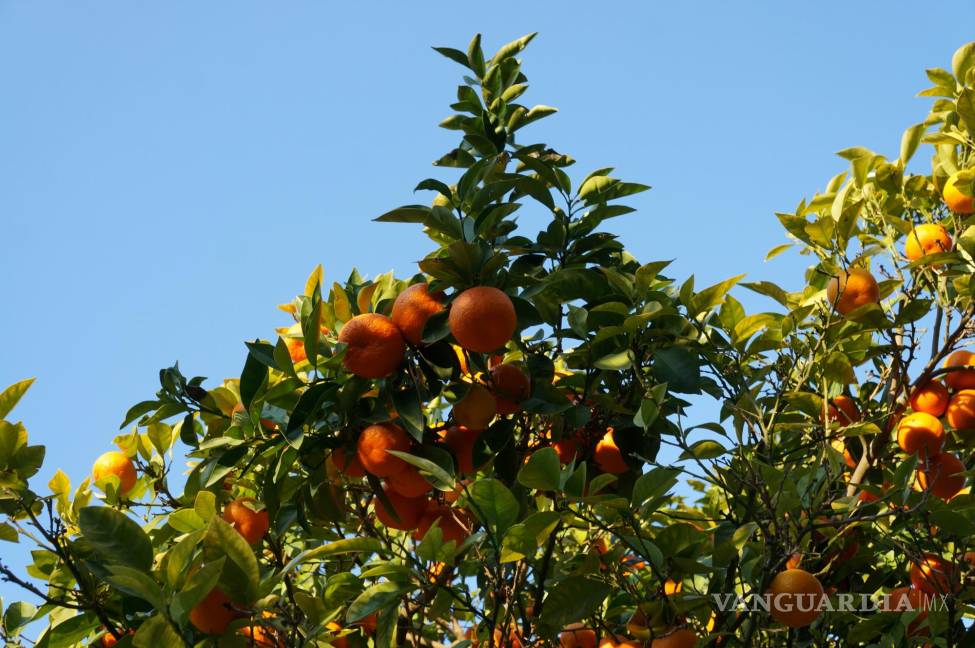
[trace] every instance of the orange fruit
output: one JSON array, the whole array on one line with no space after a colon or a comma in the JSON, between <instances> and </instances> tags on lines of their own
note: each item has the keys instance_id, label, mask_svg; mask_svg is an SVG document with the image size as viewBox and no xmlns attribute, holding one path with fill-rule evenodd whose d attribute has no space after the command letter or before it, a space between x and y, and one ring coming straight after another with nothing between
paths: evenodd
<instances>
[{"instance_id":1,"label":"orange fruit","mask_svg":"<svg viewBox=\"0 0 975 648\"><path fill-rule=\"evenodd\" d=\"M669 578L664 581L663 587L663 592L665 596L671 596L678 593L682 592L682 581L676 581Z\"/></svg>"},{"instance_id":2,"label":"orange fruit","mask_svg":"<svg viewBox=\"0 0 975 648\"><path fill-rule=\"evenodd\" d=\"M462 399L453 405L453 417L458 424L472 430L481 430L486 429L497 412L497 404L494 395L484 386L476 383L471 385L467 392Z\"/></svg>"},{"instance_id":3,"label":"orange fruit","mask_svg":"<svg viewBox=\"0 0 975 648\"><path fill-rule=\"evenodd\" d=\"M378 626L378 620L377 613L373 613L357 621L353 625L359 626L362 632L368 636L374 635Z\"/></svg>"},{"instance_id":4,"label":"orange fruit","mask_svg":"<svg viewBox=\"0 0 975 648\"><path fill-rule=\"evenodd\" d=\"M441 530L444 543L454 541L459 545L469 536L467 528L456 511L448 507L438 506L427 510L421 518L412 537L417 541L421 541L436 521Z\"/></svg>"},{"instance_id":5,"label":"orange fruit","mask_svg":"<svg viewBox=\"0 0 975 648\"><path fill-rule=\"evenodd\" d=\"M360 435L357 445L357 452L359 460L364 468L374 475L381 477L387 477L405 469L408 464L399 458L387 452L391 451L408 452L411 446L410 438L400 426L392 423L372 424L364 429Z\"/></svg>"},{"instance_id":6,"label":"orange fruit","mask_svg":"<svg viewBox=\"0 0 975 648\"><path fill-rule=\"evenodd\" d=\"M635 640L631 640L619 637L608 636L601 639L598 645L598 648L641 648L644 644Z\"/></svg>"},{"instance_id":7,"label":"orange fruit","mask_svg":"<svg viewBox=\"0 0 975 648\"><path fill-rule=\"evenodd\" d=\"M233 608L231 599L218 588L214 588L198 603L192 609L189 616L191 624L202 633L212 635L220 635L224 633L230 623L242 615Z\"/></svg>"},{"instance_id":8,"label":"orange fruit","mask_svg":"<svg viewBox=\"0 0 975 648\"><path fill-rule=\"evenodd\" d=\"M912 409L917 412L923 412L931 415L937 417L944 415L949 406L949 392L946 386L941 382L937 380L932 380L915 389L910 398L910 404Z\"/></svg>"},{"instance_id":9,"label":"orange fruit","mask_svg":"<svg viewBox=\"0 0 975 648\"><path fill-rule=\"evenodd\" d=\"M387 477L387 482L392 489L401 495L408 497L415 498L424 495L432 490L432 485L421 475L416 467L408 464L406 468Z\"/></svg>"},{"instance_id":10,"label":"orange fruit","mask_svg":"<svg viewBox=\"0 0 975 648\"><path fill-rule=\"evenodd\" d=\"M821 583L815 576L802 569L786 569L775 576L769 587L771 616L788 627L797 628L807 626L813 623L821 614L819 608L824 596L824 591Z\"/></svg>"},{"instance_id":11,"label":"orange fruit","mask_svg":"<svg viewBox=\"0 0 975 648\"><path fill-rule=\"evenodd\" d=\"M964 368L951 371L945 374L944 382L953 390L975 389L975 368ZM944 367L967 367L975 364L975 358L971 352L963 349L952 352L946 359Z\"/></svg>"},{"instance_id":12,"label":"orange fruit","mask_svg":"<svg viewBox=\"0 0 975 648\"><path fill-rule=\"evenodd\" d=\"M908 236L905 248L905 255L910 260L916 260L928 254L933 254L952 251L952 239L945 228L938 224L921 224L915 226Z\"/></svg>"},{"instance_id":13,"label":"orange fruit","mask_svg":"<svg viewBox=\"0 0 975 648\"><path fill-rule=\"evenodd\" d=\"M248 543L253 545L262 539L269 529L269 517L266 509L257 511L247 505L255 501L251 498L241 498L228 503L225 507L223 513L223 519L232 525L244 538Z\"/></svg>"},{"instance_id":14,"label":"orange fruit","mask_svg":"<svg viewBox=\"0 0 975 648\"><path fill-rule=\"evenodd\" d=\"M294 364L298 364L307 359L307 355L304 344L304 340L300 338L286 338L285 341L290 356Z\"/></svg>"},{"instance_id":15,"label":"orange fruit","mask_svg":"<svg viewBox=\"0 0 975 648\"><path fill-rule=\"evenodd\" d=\"M134 464L126 455L118 451L110 451L101 455L94 463L92 472L95 483L110 476L116 476L119 480L118 495L123 496L131 490L137 481L137 474Z\"/></svg>"},{"instance_id":16,"label":"orange fruit","mask_svg":"<svg viewBox=\"0 0 975 648\"><path fill-rule=\"evenodd\" d=\"M829 302L839 314L845 315L865 305L879 302L879 287L876 280L867 270L860 268L854 268L848 271L841 270L837 276L832 278L827 285L827 297Z\"/></svg>"},{"instance_id":17,"label":"orange fruit","mask_svg":"<svg viewBox=\"0 0 975 648\"><path fill-rule=\"evenodd\" d=\"M564 631L559 635L559 644L561 648L597 648L597 637L596 633L593 629L583 627L583 625L576 623L566 627Z\"/></svg>"},{"instance_id":18,"label":"orange fruit","mask_svg":"<svg viewBox=\"0 0 975 648\"><path fill-rule=\"evenodd\" d=\"M117 645L119 640L114 637L111 633L106 632L101 638L100 643L104 648L110 648ZM131 636L135 634L135 630L129 630L123 634Z\"/></svg>"},{"instance_id":19,"label":"orange fruit","mask_svg":"<svg viewBox=\"0 0 975 648\"><path fill-rule=\"evenodd\" d=\"M566 465L570 463L579 456L579 447L577 441L572 437L566 436L556 442L553 446L557 453L561 464Z\"/></svg>"},{"instance_id":20,"label":"orange fruit","mask_svg":"<svg viewBox=\"0 0 975 648\"><path fill-rule=\"evenodd\" d=\"M366 313L354 317L344 325L337 339L348 346L342 361L348 371L360 377L371 379L382 378L394 372L402 364L405 345L403 337L396 325L387 317L374 313Z\"/></svg>"},{"instance_id":21,"label":"orange fruit","mask_svg":"<svg viewBox=\"0 0 975 648\"><path fill-rule=\"evenodd\" d=\"M530 396L531 384L528 376L519 366L512 364L500 364L491 369L490 378L492 389L497 401L497 415L505 416L516 413L521 409L520 403Z\"/></svg>"},{"instance_id":22,"label":"orange fruit","mask_svg":"<svg viewBox=\"0 0 975 648\"><path fill-rule=\"evenodd\" d=\"M494 287L479 286L465 290L452 301L448 318L450 331L460 346L469 351L485 353L495 350L505 345L512 337L516 329L517 319L513 303L506 293Z\"/></svg>"},{"instance_id":23,"label":"orange fruit","mask_svg":"<svg viewBox=\"0 0 975 648\"><path fill-rule=\"evenodd\" d=\"M614 432L613 428L609 428L604 435L596 445L593 457L598 467L605 473L619 474L629 470L629 466L624 459L622 454L615 441Z\"/></svg>"},{"instance_id":24,"label":"orange fruit","mask_svg":"<svg viewBox=\"0 0 975 648\"><path fill-rule=\"evenodd\" d=\"M350 478L360 478L365 476L365 469L358 456L356 448L341 447L333 450L329 455L329 460L340 473Z\"/></svg>"},{"instance_id":25,"label":"orange fruit","mask_svg":"<svg viewBox=\"0 0 975 648\"><path fill-rule=\"evenodd\" d=\"M260 625L256 625L242 628L237 632L248 639L246 643L247 647L266 648L286 648L286 644L284 640L274 628Z\"/></svg>"},{"instance_id":26,"label":"orange fruit","mask_svg":"<svg viewBox=\"0 0 975 648\"><path fill-rule=\"evenodd\" d=\"M334 648L348 648L349 645L347 635L343 635L343 636L335 638L329 640L329 644ZM342 626L334 621L326 623L326 628L330 633L337 634L343 630Z\"/></svg>"},{"instance_id":27,"label":"orange fruit","mask_svg":"<svg viewBox=\"0 0 975 648\"><path fill-rule=\"evenodd\" d=\"M965 477L957 473L965 472L965 466L954 454L944 453L929 458L917 471L917 480L921 489L929 491L933 495L947 502L965 487Z\"/></svg>"},{"instance_id":28,"label":"orange fruit","mask_svg":"<svg viewBox=\"0 0 975 648\"><path fill-rule=\"evenodd\" d=\"M954 212L958 214L970 214L975 213L975 197L962 193L958 187L958 177L961 172L956 172L949 177L945 184L942 194L945 204ZM971 189L971 183L968 188Z\"/></svg>"},{"instance_id":29,"label":"orange fruit","mask_svg":"<svg viewBox=\"0 0 975 648\"><path fill-rule=\"evenodd\" d=\"M948 422L953 428L961 430L975 429L975 390L971 389L964 389L957 392L951 399L946 408L946 418Z\"/></svg>"},{"instance_id":30,"label":"orange fruit","mask_svg":"<svg viewBox=\"0 0 975 648\"><path fill-rule=\"evenodd\" d=\"M928 616L927 610L931 603L930 595L913 587L900 587L892 590L883 600L882 610L889 612L909 612L918 611L919 613L907 628L907 635L911 636L917 634L927 634L927 631L918 633L918 628Z\"/></svg>"},{"instance_id":31,"label":"orange fruit","mask_svg":"<svg viewBox=\"0 0 975 648\"><path fill-rule=\"evenodd\" d=\"M427 510L429 501L425 496L415 497L404 497L386 485L383 490L398 520L386 508L378 498L374 499L373 505L377 520L387 527L404 531L410 531L416 529L421 518Z\"/></svg>"},{"instance_id":32,"label":"orange fruit","mask_svg":"<svg viewBox=\"0 0 975 648\"><path fill-rule=\"evenodd\" d=\"M471 430L463 426L452 426L442 433L444 443L450 448L454 457L458 471L462 474L469 474L477 471L473 463L473 452L474 446L481 431Z\"/></svg>"},{"instance_id":33,"label":"orange fruit","mask_svg":"<svg viewBox=\"0 0 975 648\"><path fill-rule=\"evenodd\" d=\"M919 562L912 564L909 575L912 586L921 591L930 594L947 594L953 590L957 591L958 587L954 565L934 554L925 554Z\"/></svg>"},{"instance_id":34,"label":"orange fruit","mask_svg":"<svg viewBox=\"0 0 975 648\"><path fill-rule=\"evenodd\" d=\"M397 326L405 339L413 345L419 345L422 340L423 329L430 317L444 309L441 293L430 294L428 283L417 283L406 288L398 295L394 302L391 313L392 322Z\"/></svg>"},{"instance_id":35,"label":"orange fruit","mask_svg":"<svg viewBox=\"0 0 975 648\"><path fill-rule=\"evenodd\" d=\"M847 426L861 421L861 415L854 399L847 395L841 394L830 400L828 411L829 421L838 423L842 426Z\"/></svg>"},{"instance_id":36,"label":"orange fruit","mask_svg":"<svg viewBox=\"0 0 975 648\"><path fill-rule=\"evenodd\" d=\"M940 452L944 444L945 438L943 425L940 420L931 415L924 412L916 412L903 417L897 426L897 437L900 448L905 452L909 454L919 453L922 457L927 456L934 456Z\"/></svg>"},{"instance_id":37,"label":"orange fruit","mask_svg":"<svg viewBox=\"0 0 975 648\"><path fill-rule=\"evenodd\" d=\"M670 633L654 639L651 643L651 648L694 648L697 644L697 636L691 629L685 628L675 630Z\"/></svg>"}]
</instances>

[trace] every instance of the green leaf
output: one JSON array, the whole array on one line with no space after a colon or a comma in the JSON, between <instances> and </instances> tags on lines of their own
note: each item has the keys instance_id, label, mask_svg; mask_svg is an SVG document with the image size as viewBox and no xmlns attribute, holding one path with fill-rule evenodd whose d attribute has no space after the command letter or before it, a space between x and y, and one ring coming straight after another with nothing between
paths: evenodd
<instances>
[{"instance_id":1,"label":"green leaf","mask_svg":"<svg viewBox=\"0 0 975 648\"><path fill-rule=\"evenodd\" d=\"M447 491L454 487L454 479L450 472L433 460L410 453L391 450L387 452L418 468L422 475L437 489ZM449 453L445 451L435 454L452 469L452 459ZM430 454L439 449L431 448L423 450Z\"/></svg>"},{"instance_id":2,"label":"green leaf","mask_svg":"<svg viewBox=\"0 0 975 648\"><path fill-rule=\"evenodd\" d=\"M467 57L462 51L456 49L445 47L433 47L433 49L442 55L460 64L469 69L470 67Z\"/></svg>"},{"instance_id":3,"label":"green leaf","mask_svg":"<svg viewBox=\"0 0 975 648\"><path fill-rule=\"evenodd\" d=\"M7 416L17 404L33 383L35 379L31 378L26 380L20 381L9 386L2 392L0 392L0 419L6 418Z\"/></svg>"},{"instance_id":4,"label":"green leaf","mask_svg":"<svg viewBox=\"0 0 975 648\"><path fill-rule=\"evenodd\" d=\"M166 604L163 592L159 585L145 572L122 565L114 565L109 567L110 574L106 578L109 584L127 594L143 599L157 609L164 609Z\"/></svg>"},{"instance_id":5,"label":"green leaf","mask_svg":"<svg viewBox=\"0 0 975 648\"><path fill-rule=\"evenodd\" d=\"M726 453L727 449L718 442L711 440L701 440L692 445L680 455L679 460L684 460L692 458L699 460L707 460L716 458Z\"/></svg>"},{"instance_id":6,"label":"green leaf","mask_svg":"<svg viewBox=\"0 0 975 648\"><path fill-rule=\"evenodd\" d=\"M417 390L412 388L392 392L392 399L395 410L399 417L398 421L411 436L421 443L425 426L425 421L419 394Z\"/></svg>"},{"instance_id":7,"label":"green leaf","mask_svg":"<svg viewBox=\"0 0 975 648\"><path fill-rule=\"evenodd\" d=\"M522 51L534 39L538 32L533 32L520 38L503 45L495 54L491 59L491 65L497 65L507 58L513 57Z\"/></svg>"},{"instance_id":8,"label":"green leaf","mask_svg":"<svg viewBox=\"0 0 975 648\"><path fill-rule=\"evenodd\" d=\"M900 160L905 166L912 157L916 151L927 128L926 124L923 123L912 126L906 129L902 137L900 148Z\"/></svg>"},{"instance_id":9,"label":"green leaf","mask_svg":"<svg viewBox=\"0 0 975 648\"><path fill-rule=\"evenodd\" d=\"M160 612L140 624L132 643L137 648L154 648L184 645L184 641L165 617Z\"/></svg>"},{"instance_id":10,"label":"green leaf","mask_svg":"<svg viewBox=\"0 0 975 648\"><path fill-rule=\"evenodd\" d=\"M188 576L181 590L174 598L172 606L173 615L179 619L188 614L194 606L198 603L217 586L227 559L222 557L216 560L207 563Z\"/></svg>"},{"instance_id":11,"label":"green leaf","mask_svg":"<svg viewBox=\"0 0 975 648\"><path fill-rule=\"evenodd\" d=\"M122 424L118 428L122 429L144 415L156 409L162 402L155 400L146 400L148 401L143 401L131 407L126 414Z\"/></svg>"},{"instance_id":12,"label":"green leaf","mask_svg":"<svg viewBox=\"0 0 975 648\"><path fill-rule=\"evenodd\" d=\"M517 481L526 487L544 491L556 490L560 487L561 471L561 466L558 454L554 449L548 447L537 450L531 454L528 460L518 472Z\"/></svg>"},{"instance_id":13,"label":"green leaf","mask_svg":"<svg viewBox=\"0 0 975 648\"><path fill-rule=\"evenodd\" d=\"M850 384L855 382L856 380L852 365L847 357L842 352L834 351L827 358L823 365L823 374L829 381L845 384Z\"/></svg>"},{"instance_id":14,"label":"green leaf","mask_svg":"<svg viewBox=\"0 0 975 648\"><path fill-rule=\"evenodd\" d=\"M340 540L305 551L295 557L282 569L280 573L288 573L294 570L299 565L338 555L353 553L360 553L365 554L378 553L382 552L382 543L376 538L348 538Z\"/></svg>"},{"instance_id":15,"label":"green leaf","mask_svg":"<svg viewBox=\"0 0 975 648\"><path fill-rule=\"evenodd\" d=\"M203 543L209 549L218 551L227 557L220 582L222 588L230 597L239 602L249 604L258 598L260 575L256 558L251 548L237 531L220 517L215 516L211 520Z\"/></svg>"},{"instance_id":16,"label":"green leaf","mask_svg":"<svg viewBox=\"0 0 975 648\"><path fill-rule=\"evenodd\" d=\"M952 60L952 68L955 78L964 84L968 72L975 64L975 42L969 42L957 49L953 55Z\"/></svg>"},{"instance_id":17,"label":"green leaf","mask_svg":"<svg viewBox=\"0 0 975 648\"><path fill-rule=\"evenodd\" d=\"M569 624L589 617L611 592L610 587L602 581L584 576L574 575L569 576L552 586L544 601L544 606L540 621L548 633L553 633Z\"/></svg>"},{"instance_id":18,"label":"green leaf","mask_svg":"<svg viewBox=\"0 0 975 648\"><path fill-rule=\"evenodd\" d=\"M12 636L17 636L21 630L25 628L33 619L37 612L37 608L32 604L25 602L14 602L7 607L3 614L3 625L7 633Z\"/></svg>"},{"instance_id":19,"label":"green leaf","mask_svg":"<svg viewBox=\"0 0 975 648\"><path fill-rule=\"evenodd\" d=\"M746 275L742 274L725 280L707 288L695 294L688 305L689 315L693 317L710 309L720 304L730 289L742 279Z\"/></svg>"},{"instance_id":20,"label":"green leaf","mask_svg":"<svg viewBox=\"0 0 975 648\"><path fill-rule=\"evenodd\" d=\"M211 491L202 490L197 493L194 506L194 510L204 522L209 522L216 514L216 497Z\"/></svg>"},{"instance_id":21,"label":"green leaf","mask_svg":"<svg viewBox=\"0 0 975 648\"><path fill-rule=\"evenodd\" d=\"M8 523L4 522L0 524L0 540L1 540L13 543L19 543L19 536L15 528Z\"/></svg>"},{"instance_id":22,"label":"green leaf","mask_svg":"<svg viewBox=\"0 0 975 648\"><path fill-rule=\"evenodd\" d=\"M632 505L636 508L642 506L645 502L661 498L669 494L671 488L677 483L681 470L674 468L657 467L640 476L634 484L632 494Z\"/></svg>"},{"instance_id":23,"label":"green leaf","mask_svg":"<svg viewBox=\"0 0 975 648\"><path fill-rule=\"evenodd\" d=\"M652 373L658 382L666 382L672 391L683 393L700 393L700 368L696 357L689 351L682 347L670 347L654 351Z\"/></svg>"},{"instance_id":24,"label":"green leaf","mask_svg":"<svg viewBox=\"0 0 975 648\"><path fill-rule=\"evenodd\" d=\"M561 517L559 513L552 511L540 511L529 516L521 523L513 525L504 535L500 562L510 562L532 557L544 541L553 532Z\"/></svg>"},{"instance_id":25,"label":"green leaf","mask_svg":"<svg viewBox=\"0 0 975 648\"><path fill-rule=\"evenodd\" d=\"M108 562L123 565L147 572L151 568L153 560L153 551L150 539L136 522L122 513L107 507L99 506L82 508L79 513L79 526L84 537L99 554Z\"/></svg>"},{"instance_id":26,"label":"green leaf","mask_svg":"<svg viewBox=\"0 0 975 648\"><path fill-rule=\"evenodd\" d=\"M483 523L497 530L505 530L518 520L519 508L517 501L512 493L498 479L488 478L479 480L469 487L470 496L475 514L480 518Z\"/></svg>"},{"instance_id":27,"label":"green leaf","mask_svg":"<svg viewBox=\"0 0 975 648\"><path fill-rule=\"evenodd\" d=\"M782 244L774 247L766 254L765 259L766 262L778 256L795 245L791 243L786 244Z\"/></svg>"},{"instance_id":28,"label":"green leaf","mask_svg":"<svg viewBox=\"0 0 975 648\"><path fill-rule=\"evenodd\" d=\"M376 612L393 604L403 595L412 589L411 585L388 581L374 584L362 592L349 606L346 616L347 623L354 623Z\"/></svg>"},{"instance_id":29,"label":"green leaf","mask_svg":"<svg viewBox=\"0 0 975 648\"><path fill-rule=\"evenodd\" d=\"M377 222L413 223L423 224L429 218L430 212L430 207L419 205L409 205L397 208L385 213L374 219Z\"/></svg>"},{"instance_id":30,"label":"green leaf","mask_svg":"<svg viewBox=\"0 0 975 648\"><path fill-rule=\"evenodd\" d=\"M611 370L609 371L628 369L632 364L634 359L633 352L629 349L610 354L598 359L593 362L593 366L602 370Z\"/></svg>"}]
</instances>

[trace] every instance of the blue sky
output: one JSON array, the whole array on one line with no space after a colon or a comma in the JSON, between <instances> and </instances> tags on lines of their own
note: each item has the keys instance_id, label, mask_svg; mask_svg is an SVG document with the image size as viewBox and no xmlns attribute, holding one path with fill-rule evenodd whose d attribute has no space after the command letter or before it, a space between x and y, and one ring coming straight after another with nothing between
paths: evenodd
<instances>
[{"instance_id":1,"label":"blue sky","mask_svg":"<svg viewBox=\"0 0 975 648\"><path fill-rule=\"evenodd\" d=\"M834 151L860 144L894 157L903 129L923 119L929 104L913 95L926 86L924 67L949 66L951 53L971 36L975 7L971 2L911 3L492 3L490 12L461 7L458 3L36 2L0 0L0 218L3 303L0 385L35 375L38 381L16 412L49 455L37 487L61 466L76 485L110 443L126 408L156 391L158 369L178 360L187 373L219 379L240 373L246 338L269 337L287 318L274 307L298 293L313 265L323 262L328 280L343 279L354 265L369 276L393 269L405 277L429 249L425 236L410 226L372 223L370 218L398 205L431 198L410 193L418 180L438 173L429 163L456 143L455 134L435 127L448 112L462 68L432 52L430 45L465 46L473 32L481 31L488 49L533 30L541 33L524 55L531 88L524 101L557 106L561 112L533 127L535 138L577 158L576 175L611 164L624 179L651 184L655 189L628 201L640 211L609 223L642 261L677 258L670 273L681 280L693 272L700 287L741 272L800 288L805 260L790 254L765 264L764 253L785 239L772 212L789 210L845 167ZM740 293L749 307L764 305ZM0 583L0 596L17 596Z\"/></svg>"}]
</instances>

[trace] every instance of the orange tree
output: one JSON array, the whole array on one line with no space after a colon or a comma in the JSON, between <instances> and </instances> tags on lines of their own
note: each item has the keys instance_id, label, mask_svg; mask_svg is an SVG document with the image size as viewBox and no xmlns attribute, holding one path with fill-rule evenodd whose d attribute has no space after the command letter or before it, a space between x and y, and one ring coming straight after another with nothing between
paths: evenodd
<instances>
[{"instance_id":1,"label":"orange tree","mask_svg":"<svg viewBox=\"0 0 975 648\"><path fill-rule=\"evenodd\" d=\"M461 143L434 164L454 170L451 180L424 179L416 188L433 192L433 204L400 206L377 220L421 225L436 247L407 279L350 277L327 288L319 266L295 301L281 307L296 320L273 341L251 341L241 376L215 385L164 368L156 396L129 409L115 443L76 490L59 470L41 495L28 483L42 465L43 447L30 445L23 425L5 420L30 383L17 383L0 394L0 539L34 544L25 575L0 560L0 578L23 587L41 606L19 601L3 607L1 636L15 646L32 620L47 624L35 645L399 646L682 646L970 644L972 502L965 484L975 418L975 360L962 349L971 332L975 230L967 232L975 154L975 45L960 48L950 71L929 71L939 98L927 120L906 132L898 161L859 148L843 151L852 168L781 221L802 252L815 258L806 289L792 293L769 282L742 284L777 301L779 310L749 315L730 292L740 276L698 291L692 279L678 285L662 274L666 262L639 263L602 224L633 210L617 201L647 188L600 169L573 181L572 158L543 144L521 144L523 127L556 111L517 103L528 87L518 57L531 34L486 57L476 36L466 51L435 48L467 69L445 128L459 131ZM893 594L889 601L944 604L919 612L838 609L820 613L848 594ZM719 422L686 425L692 393L720 402ZM922 141L936 147L931 174L908 174L904 168ZM179 495L170 485L177 440L187 448L191 466ZM768 607L727 604L723 597L767 594ZM661 444L677 448L678 465L657 463Z\"/></svg>"}]
</instances>

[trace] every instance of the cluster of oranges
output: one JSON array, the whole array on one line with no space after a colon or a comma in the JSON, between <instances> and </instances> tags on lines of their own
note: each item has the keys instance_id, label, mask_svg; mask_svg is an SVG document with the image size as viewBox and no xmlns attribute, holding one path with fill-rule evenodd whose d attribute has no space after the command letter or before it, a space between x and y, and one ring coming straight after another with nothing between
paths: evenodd
<instances>
[{"instance_id":1,"label":"cluster of oranges","mask_svg":"<svg viewBox=\"0 0 975 648\"><path fill-rule=\"evenodd\" d=\"M841 271L827 283L827 300L839 314L846 315L861 307L879 302L879 286L876 280L868 270L858 267ZM907 238L904 253L908 261L915 261L927 255L950 252L953 246L953 239L943 225L927 223L915 225ZM964 194L957 188L959 172L955 172L946 182L942 194L945 203L955 214L964 215L975 213L975 198Z\"/></svg>"}]
</instances>

